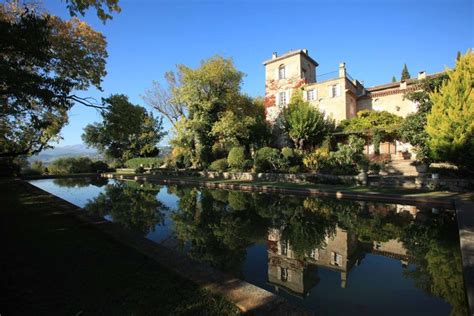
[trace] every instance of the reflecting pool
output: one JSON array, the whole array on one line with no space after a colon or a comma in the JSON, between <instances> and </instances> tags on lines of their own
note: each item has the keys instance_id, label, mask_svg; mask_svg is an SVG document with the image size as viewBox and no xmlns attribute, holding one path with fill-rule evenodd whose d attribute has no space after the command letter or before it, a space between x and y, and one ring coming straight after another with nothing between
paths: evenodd
<instances>
[{"instance_id":1,"label":"reflecting pool","mask_svg":"<svg viewBox=\"0 0 474 316\"><path fill-rule=\"evenodd\" d=\"M287 195L207 189L189 186L165 186L148 182L120 181L106 179L78 178L74 179L34 180L32 184L83 208L88 212L101 215L127 229L139 233L156 242L186 254L195 259L209 264L244 280L282 296L294 303L325 315L466 315L467 309L459 246L459 239L454 211L436 208L371 202L328 199Z\"/></svg>"}]
</instances>

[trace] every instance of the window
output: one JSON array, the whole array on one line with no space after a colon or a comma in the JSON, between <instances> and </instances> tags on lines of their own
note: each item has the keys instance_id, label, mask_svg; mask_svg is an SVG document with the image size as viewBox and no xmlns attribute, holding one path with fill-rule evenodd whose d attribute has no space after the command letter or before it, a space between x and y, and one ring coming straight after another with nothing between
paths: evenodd
<instances>
[{"instance_id":1,"label":"window","mask_svg":"<svg viewBox=\"0 0 474 316\"><path fill-rule=\"evenodd\" d=\"M284 106L282 105L286 105L287 101L286 95L286 91L282 91L284 92L279 92L279 105Z\"/></svg>"},{"instance_id":2,"label":"window","mask_svg":"<svg viewBox=\"0 0 474 316\"><path fill-rule=\"evenodd\" d=\"M282 241L281 244L281 255L285 255L285 257L288 253L288 241Z\"/></svg>"},{"instance_id":3,"label":"window","mask_svg":"<svg viewBox=\"0 0 474 316\"><path fill-rule=\"evenodd\" d=\"M285 79L286 77L286 69L285 65L280 65L278 71L278 78L281 79Z\"/></svg>"},{"instance_id":4,"label":"window","mask_svg":"<svg viewBox=\"0 0 474 316\"><path fill-rule=\"evenodd\" d=\"M310 254L310 257L317 261L318 259L319 261L319 250L320 249L316 248L312 250Z\"/></svg>"},{"instance_id":5,"label":"window","mask_svg":"<svg viewBox=\"0 0 474 316\"><path fill-rule=\"evenodd\" d=\"M302 68L302 72L301 75L302 79L306 79L306 69Z\"/></svg>"},{"instance_id":6,"label":"window","mask_svg":"<svg viewBox=\"0 0 474 316\"><path fill-rule=\"evenodd\" d=\"M342 255L334 252L331 252L331 263L332 265L341 266L342 264Z\"/></svg>"},{"instance_id":7,"label":"window","mask_svg":"<svg viewBox=\"0 0 474 316\"><path fill-rule=\"evenodd\" d=\"M332 85L328 88L330 89L329 93L331 97L335 97L340 96L341 93L340 84L334 84L336 85Z\"/></svg>"},{"instance_id":8,"label":"window","mask_svg":"<svg viewBox=\"0 0 474 316\"><path fill-rule=\"evenodd\" d=\"M307 100L310 101L316 100L317 96L316 95L316 91L313 89L307 91Z\"/></svg>"},{"instance_id":9,"label":"window","mask_svg":"<svg viewBox=\"0 0 474 316\"><path fill-rule=\"evenodd\" d=\"M288 269L286 268L282 268L281 266L280 271L280 276L281 280L285 282L288 281Z\"/></svg>"}]
</instances>

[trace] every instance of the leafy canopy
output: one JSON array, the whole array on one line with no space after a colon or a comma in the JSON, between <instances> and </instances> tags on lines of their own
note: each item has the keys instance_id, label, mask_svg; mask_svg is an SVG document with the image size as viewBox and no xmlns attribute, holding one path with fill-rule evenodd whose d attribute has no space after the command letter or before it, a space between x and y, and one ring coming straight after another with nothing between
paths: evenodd
<instances>
[{"instance_id":1,"label":"leafy canopy","mask_svg":"<svg viewBox=\"0 0 474 316\"><path fill-rule=\"evenodd\" d=\"M12 157L37 153L48 146L48 142L58 139L60 130L68 120L67 112L75 102L91 106L90 102L73 94L74 90L85 90L91 86L100 89L101 80L106 75L105 66L107 56L105 39L101 33L96 32L85 23L75 18L66 21L33 8L19 7L14 2L0 5L0 97L2 104L0 111L0 157Z\"/></svg>"},{"instance_id":2,"label":"leafy canopy","mask_svg":"<svg viewBox=\"0 0 474 316\"><path fill-rule=\"evenodd\" d=\"M441 85L440 89L430 94L430 98L433 103L431 111L427 116L426 132L429 136L428 144L430 149L430 153L435 159L452 162L460 166L474 168L474 56L473 51L469 51L457 61L454 70L448 71L448 75L449 79Z\"/></svg>"},{"instance_id":3,"label":"leafy canopy","mask_svg":"<svg viewBox=\"0 0 474 316\"><path fill-rule=\"evenodd\" d=\"M288 106L283 110L284 126L286 131L297 149L303 150L308 148L311 146L319 145L333 128L333 124L324 118L324 114L303 99L301 91L295 91Z\"/></svg>"},{"instance_id":4,"label":"leafy canopy","mask_svg":"<svg viewBox=\"0 0 474 316\"><path fill-rule=\"evenodd\" d=\"M143 107L130 103L127 96L123 95L113 95L104 100L107 105L107 109L102 112L103 119L102 123L96 123L87 125L82 136L83 141L88 145L96 148L108 158L117 160L123 162L129 159L137 157L153 157L158 155L158 150L157 145L166 134L162 130L162 120L155 118L152 114L147 112Z\"/></svg>"}]
</instances>

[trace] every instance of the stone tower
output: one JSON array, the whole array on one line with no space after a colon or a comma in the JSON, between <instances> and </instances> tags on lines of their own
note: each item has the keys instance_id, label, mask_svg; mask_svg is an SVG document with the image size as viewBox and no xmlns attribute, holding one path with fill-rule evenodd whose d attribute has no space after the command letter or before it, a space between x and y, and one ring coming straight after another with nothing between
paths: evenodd
<instances>
[{"instance_id":1,"label":"stone tower","mask_svg":"<svg viewBox=\"0 0 474 316\"><path fill-rule=\"evenodd\" d=\"M265 70L265 104L267 111L267 120L273 123L277 122L283 107L289 103L293 89L300 87L303 85L316 82L316 68L319 64L309 56L307 48L288 52L279 57L276 52L272 54L272 58L264 62Z\"/></svg>"}]
</instances>

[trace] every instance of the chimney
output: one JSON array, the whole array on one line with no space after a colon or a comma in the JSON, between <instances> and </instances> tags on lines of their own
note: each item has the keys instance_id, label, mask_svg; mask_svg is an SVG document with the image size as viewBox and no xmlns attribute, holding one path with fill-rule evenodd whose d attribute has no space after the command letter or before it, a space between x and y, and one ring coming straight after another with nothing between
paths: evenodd
<instances>
[{"instance_id":1,"label":"chimney","mask_svg":"<svg viewBox=\"0 0 474 316\"><path fill-rule=\"evenodd\" d=\"M427 76L425 71L420 71L417 76L418 81L419 80L426 79Z\"/></svg>"},{"instance_id":2,"label":"chimney","mask_svg":"<svg viewBox=\"0 0 474 316\"><path fill-rule=\"evenodd\" d=\"M346 72L345 63L343 62L339 64L339 78L343 78L346 77Z\"/></svg>"},{"instance_id":3,"label":"chimney","mask_svg":"<svg viewBox=\"0 0 474 316\"><path fill-rule=\"evenodd\" d=\"M276 59L278 57L277 52L273 52L272 55L272 59Z\"/></svg>"},{"instance_id":4,"label":"chimney","mask_svg":"<svg viewBox=\"0 0 474 316\"><path fill-rule=\"evenodd\" d=\"M405 81L400 81L400 85L399 88L403 90L407 88L407 82Z\"/></svg>"}]
</instances>

